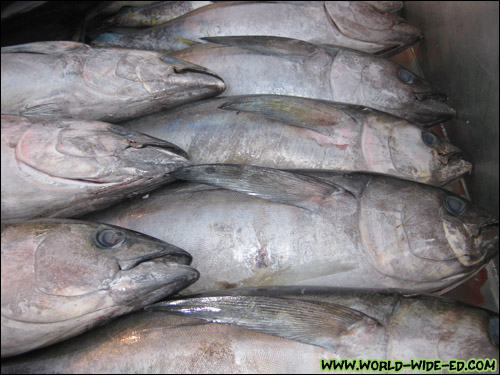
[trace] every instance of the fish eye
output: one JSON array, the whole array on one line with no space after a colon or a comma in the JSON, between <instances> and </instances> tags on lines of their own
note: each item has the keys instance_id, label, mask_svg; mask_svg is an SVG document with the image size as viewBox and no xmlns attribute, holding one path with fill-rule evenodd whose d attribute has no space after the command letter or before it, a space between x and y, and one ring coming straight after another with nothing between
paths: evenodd
<instances>
[{"instance_id":1,"label":"fish eye","mask_svg":"<svg viewBox=\"0 0 500 375\"><path fill-rule=\"evenodd\" d=\"M439 143L439 138L435 133L428 131L424 131L422 134L422 138L424 143L428 146L434 146Z\"/></svg>"},{"instance_id":2,"label":"fish eye","mask_svg":"<svg viewBox=\"0 0 500 375\"><path fill-rule=\"evenodd\" d=\"M120 126L112 125L108 127L108 130L115 134L122 136L127 136L132 134L133 132L127 129Z\"/></svg>"},{"instance_id":3,"label":"fish eye","mask_svg":"<svg viewBox=\"0 0 500 375\"><path fill-rule=\"evenodd\" d=\"M107 229L98 230L95 235L95 240L98 245L103 248L113 248L118 246L124 242L126 238L126 234L123 232L107 228Z\"/></svg>"},{"instance_id":4,"label":"fish eye","mask_svg":"<svg viewBox=\"0 0 500 375\"><path fill-rule=\"evenodd\" d=\"M407 84L411 84L414 82L415 76L414 74L402 68L398 70L398 76L401 81Z\"/></svg>"},{"instance_id":5,"label":"fish eye","mask_svg":"<svg viewBox=\"0 0 500 375\"><path fill-rule=\"evenodd\" d=\"M466 203L462 200L456 197L447 195L444 199L444 205L447 212L454 216L459 216L464 212L466 207Z\"/></svg>"}]
</instances>

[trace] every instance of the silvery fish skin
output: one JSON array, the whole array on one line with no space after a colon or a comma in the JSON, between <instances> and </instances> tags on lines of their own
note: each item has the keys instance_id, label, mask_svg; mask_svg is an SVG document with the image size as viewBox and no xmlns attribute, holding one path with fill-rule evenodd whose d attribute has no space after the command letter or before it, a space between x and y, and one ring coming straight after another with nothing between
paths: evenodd
<instances>
[{"instance_id":1,"label":"silvery fish skin","mask_svg":"<svg viewBox=\"0 0 500 375\"><path fill-rule=\"evenodd\" d=\"M106 210L88 215L87 219L121 226L146 233L186 249L194 256L193 266L200 270L200 280L184 292L188 293L251 286L290 285L294 284L364 288L370 289L391 288L414 292L435 291L456 286L479 270L498 250L499 237L498 220L460 197L435 187L378 175L316 173L316 177L266 168L242 165L201 165L182 168L172 173L178 178L216 186L189 184L169 186L151 193L149 198L120 203Z\"/></svg>"},{"instance_id":2,"label":"silvery fish skin","mask_svg":"<svg viewBox=\"0 0 500 375\"><path fill-rule=\"evenodd\" d=\"M259 35L275 36L299 39L320 44L332 44L370 53L375 53L387 56L394 55L419 41L423 36L420 30L410 25L403 19L395 15L386 13L365 2L351 1L310 1L291 2L282 1L278 2L220 2L200 8L161 25L139 31L130 36L113 33L102 34L92 42L95 46L133 48L160 51L177 50L185 48L184 40L202 42L204 37Z\"/></svg>"},{"instance_id":3,"label":"silvery fish skin","mask_svg":"<svg viewBox=\"0 0 500 375\"><path fill-rule=\"evenodd\" d=\"M220 98L197 102L122 123L124 127L172 142L187 151L193 164L224 163L248 164L281 169L315 169L345 171L360 171L380 173L438 186L446 184L472 170L472 165L461 158L461 150L432 133L424 130L402 119L361 106L297 97L270 95L257 95Z\"/></svg>"},{"instance_id":4,"label":"silvery fish skin","mask_svg":"<svg viewBox=\"0 0 500 375\"><path fill-rule=\"evenodd\" d=\"M106 21L107 23L122 27L143 27L159 25L199 8L214 3L211 1L166 1L147 6L133 7L123 7L117 14Z\"/></svg>"},{"instance_id":5,"label":"silvery fish skin","mask_svg":"<svg viewBox=\"0 0 500 375\"><path fill-rule=\"evenodd\" d=\"M83 120L99 120L114 123L191 101L216 95L224 91L224 84L222 80L204 68L170 58L155 52L115 49L94 49L84 44L73 42L39 42L2 48L1 61L1 89L2 93L1 106L2 114L20 115L36 119L52 119L69 118Z\"/></svg>"},{"instance_id":6,"label":"silvery fish skin","mask_svg":"<svg viewBox=\"0 0 500 375\"><path fill-rule=\"evenodd\" d=\"M1 248L1 357L16 355L66 339L121 315L135 310L176 292L194 282L198 276L197 271L190 267L191 256L183 250L154 238L122 228L112 226L65 219L43 219L8 224L2 223Z\"/></svg>"},{"instance_id":7,"label":"silvery fish skin","mask_svg":"<svg viewBox=\"0 0 500 375\"><path fill-rule=\"evenodd\" d=\"M200 44L171 54L171 56L205 66L221 75L226 85L225 96L259 94L288 95L335 101L366 106L400 117L424 126L430 126L452 118L456 112L442 101L447 99L446 95L426 81L392 61L355 51L331 46L320 46L292 39L254 36L255 37L230 37L206 38L214 43Z\"/></svg>"},{"instance_id":8,"label":"silvery fish skin","mask_svg":"<svg viewBox=\"0 0 500 375\"><path fill-rule=\"evenodd\" d=\"M169 174L172 170L189 164L184 151L171 143L129 130L117 125L94 121L66 120L36 121L18 116L2 115L1 128L1 206L2 220L35 218L40 217L72 217L106 207L126 197L141 194L173 180Z\"/></svg>"},{"instance_id":9,"label":"silvery fish skin","mask_svg":"<svg viewBox=\"0 0 500 375\"><path fill-rule=\"evenodd\" d=\"M200 296L183 300L174 300L152 306L163 311L141 311L120 318L98 329L41 351L2 362L2 373L208 373L321 373L320 358L334 359L350 358L406 360L423 358L447 360L452 359L489 358L498 359L498 343L494 344L491 338L491 326L498 326L498 315L484 310L446 300L442 298L420 297L406 298L393 293L372 293L360 291L304 287L299 289L279 287L254 290L234 290L218 297ZM216 319L228 324L210 323ZM205 322L194 317L210 321Z\"/></svg>"}]
</instances>

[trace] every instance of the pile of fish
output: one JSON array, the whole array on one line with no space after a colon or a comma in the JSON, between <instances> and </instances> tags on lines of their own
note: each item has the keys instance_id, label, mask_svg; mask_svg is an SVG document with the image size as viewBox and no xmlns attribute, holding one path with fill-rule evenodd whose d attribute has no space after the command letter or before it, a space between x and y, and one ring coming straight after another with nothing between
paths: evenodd
<instances>
[{"instance_id":1,"label":"pile of fish","mask_svg":"<svg viewBox=\"0 0 500 375\"><path fill-rule=\"evenodd\" d=\"M320 358L443 359L498 358L498 314L425 293L443 294L474 276L499 250L499 220L463 197L441 188L473 170L461 150L428 128L453 117L456 111L445 103L447 95L411 71L387 59L419 41L424 35L397 15L402 1L318 2L173 2L123 6L104 3L90 10L76 27L74 40L34 40L2 48L1 89L2 132L1 349L3 373L296 372L321 372ZM2 10L2 22L54 7L50 1L24 6L12 4Z\"/></svg>"}]
</instances>

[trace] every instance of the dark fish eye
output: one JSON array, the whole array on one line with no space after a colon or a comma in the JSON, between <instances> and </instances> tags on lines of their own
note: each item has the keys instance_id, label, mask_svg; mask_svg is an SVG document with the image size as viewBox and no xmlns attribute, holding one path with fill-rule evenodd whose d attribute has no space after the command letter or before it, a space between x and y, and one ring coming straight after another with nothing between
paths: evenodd
<instances>
[{"instance_id":1,"label":"dark fish eye","mask_svg":"<svg viewBox=\"0 0 500 375\"><path fill-rule=\"evenodd\" d=\"M110 228L106 229L98 230L95 235L95 239L97 243L100 247L107 248L112 248L118 246L125 241L126 235L124 232L116 231Z\"/></svg>"},{"instance_id":2,"label":"dark fish eye","mask_svg":"<svg viewBox=\"0 0 500 375\"><path fill-rule=\"evenodd\" d=\"M133 132L125 128L119 126L113 125L112 125L108 127L108 130L115 134L122 136L127 136L132 134Z\"/></svg>"},{"instance_id":3,"label":"dark fish eye","mask_svg":"<svg viewBox=\"0 0 500 375\"><path fill-rule=\"evenodd\" d=\"M439 143L439 138L435 133L428 131L424 131L422 134L422 138L424 143L428 146L433 146Z\"/></svg>"},{"instance_id":4,"label":"dark fish eye","mask_svg":"<svg viewBox=\"0 0 500 375\"><path fill-rule=\"evenodd\" d=\"M411 84L414 82L415 76L414 74L406 70L401 68L398 72L398 76L401 81L407 84Z\"/></svg>"},{"instance_id":5,"label":"dark fish eye","mask_svg":"<svg viewBox=\"0 0 500 375\"><path fill-rule=\"evenodd\" d=\"M466 203L462 200L456 197L452 196L446 196L444 199L444 205L447 212L454 216L458 216L462 214L465 210L466 206Z\"/></svg>"}]
</instances>

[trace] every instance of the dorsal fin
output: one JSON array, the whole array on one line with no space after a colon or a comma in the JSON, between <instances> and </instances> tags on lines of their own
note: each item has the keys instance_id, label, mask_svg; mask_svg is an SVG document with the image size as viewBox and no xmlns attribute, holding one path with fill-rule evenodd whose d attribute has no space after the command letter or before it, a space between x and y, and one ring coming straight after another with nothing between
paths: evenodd
<instances>
[{"instance_id":1,"label":"dorsal fin","mask_svg":"<svg viewBox=\"0 0 500 375\"><path fill-rule=\"evenodd\" d=\"M327 51L316 45L304 41L282 37L266 36L229 36L225 37L206 37L200 39L213 43L235 47L266 55L279 57L302 63L316 54Z\"/></svg>"},{"instance_id":2,"label":"dorsal fin","mask_svg":"<svg viewBox=\"0 0 500 375\"><path fill-rule=\"evenodd\" d=\"M240 96L228 97L218 108L224 110L240 112L257 113L270 119L293 126L310 129L329 136L328 131L322 130L326 127L338 125L344 125L350 122L358 122L352 115L352 112L361 111L362 107L354 105L323 100L281 95L249 95L247 96Z\"/></svg>"},{"instance_id":3,"label":"dorsal fin","mask_svg":"<svg viewBox=\"0 0 500 375\"><path fill-rule=\"evenodd\" d=\"M341 342L343 336L351 335L382 326L378 321L357 310L347 307L332 303L306 301L299 299L259 296L222 296L218 297L201 297L157 303L146 308L148 310L161 310L171 314L187 316L212 322L228 324L318 346L335 351L337 343Z\"/></svg>"},{"instance_id":4,"label":"dorsal fin","mask_svg":"<svg viewBox=\"0 0 500 375\"><path fill-rule=\"evenodd\" d=\"M173 177L199 183L216 186L272 201L295 206L314 212L329 203L332 195L345 193L344 189L334 184L310 176L268 168L246 165L224 164L208 164L204 165L197 165L178 169L171 173Z\"/></svg>"},{"instance_id":5,"label":"dorsal fin","mask_svg":"<svg viewBox=\"0 0 500 375\"><path fill-rule=\"evenodd\" d=\"M91 47L85 44L76 42L68 41L49 41L47 42L36 42L13 46L3 47L1 49L1 53L33 53L51 55L58 55L78 50L82 50L83 51L92 49Z\"/></svg>"}]
</instances>

